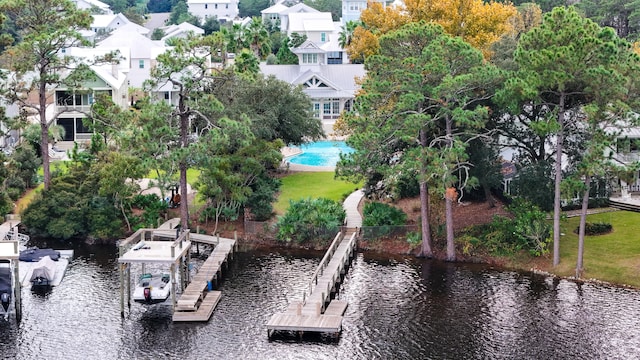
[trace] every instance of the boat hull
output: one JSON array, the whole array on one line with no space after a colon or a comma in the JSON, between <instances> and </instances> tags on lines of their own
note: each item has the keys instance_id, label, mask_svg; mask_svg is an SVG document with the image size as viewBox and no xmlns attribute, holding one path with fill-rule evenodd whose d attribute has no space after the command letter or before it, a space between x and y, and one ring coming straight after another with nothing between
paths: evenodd
<instances>
[{"instance_id":1,"label":"boat hull","mask_svg":"<svg viewBox=\"0 0 640 360\"><path fill-rule=\"evenodd\" d=\"M169 284L170 278L168 274L144 274L138 282L134 290L132 298L136 302L147 304L157 304L166 301L170 295L170 286Z\"/></svg>"}]
</instances>

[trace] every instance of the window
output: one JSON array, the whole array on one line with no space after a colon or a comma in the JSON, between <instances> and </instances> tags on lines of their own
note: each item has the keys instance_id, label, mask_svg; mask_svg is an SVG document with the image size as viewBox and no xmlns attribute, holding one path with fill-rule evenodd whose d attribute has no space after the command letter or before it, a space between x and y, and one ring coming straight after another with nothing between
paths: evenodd
<instances>
[{"instance_id":1,"label":"window","mask_svg":"<svg viewBox=\"0 0 640 360\"><path fill-rule=\"evenodd\" d=\"M89 127L84 124L85 119L81 118L76 118L76 133L91 133L91 131ZM89 122L89 119L86 119L87 122Z\"/></svg>"},{"instance_id":2,"label":"window","mask_svg":"<svg viewBox=\"0 0 640 360\"><path fill-rule=\"evenodd\" d=\"M326 115L330 115L331 113L331 103L329 102L327 102L323 104L323 114Z\"/></svg>"},{"instance_id":3,"label":"window","mask_svg":"<svg viewBox=\"0 0 640 360\"><path fill-rule=\"evenodd\" d=\"M313 117L316 118L320 118L320 103L315 102L314 104L313 102Z\"/></svg>"},{"instance_id":4,"label":"window","mask_svg":"<svg viewBox=\"0 0 640 360\"><path fill-rule=\"evenodd\" d=\"M303 56L303 64L314 64L318 63L318 54L302 54Z\"/></svg>"},{"instance_id":5,"label":"window","mask_svg":"<svg viewBox=\"0 0 640 360\"><path fill-rule=\"evenodd\" d=\"M164 98L165 100L169 100L170 98L170 93L168 92L164 92Z\"/></svg>"},{"instance_id":6,"label":"window","mask_svg":"<svg viewBox=\"0 0 640 360\"><path fill-rule=\"evenodd\" d=\"M144 68L144 60L139 60L139 68L142 69Z\"/></svg>"},{"instance_id":7,"label":"window","mask_svg":"<svg viewBox=\"0 0 640 360\"><path fill-rule=\"evenodd\" d=\"M351 99L349 100L347 100L344 105L344 111L346 112L351 111L352 103L353 100Z\"/></svg>"},{"instance_id":8,"label":"window","mask_svg":"<svg viewBox=\"0 0 640 360\"><path fill-rule=\"evenodd\" d=\"M228 9L229 8L229 4L225 4L225 8Z\"/></svg>"},{"instance_id":9,"label":"window","mask_svg":"<svg viewBox=\"0 0 640 360\"><path fill-rule=\"evenodd\" d=\"M208 4L204 4L204 8L207 9L208 9Z\"/></svg>"},{"instance_id":10,"label":"window","mask_svg":"<svg viewBox=\"0 0 640 360\"><path fill-rule=\"evenodd\" d=\"M326 33L322 32L321 35L321 42L326 42Z\"/></svg>"},{"instance_id":11,"label":"window","mask_svg":"<svg viewBox=\"0 0 640 360\"><path fill-rule=\"evenodd\" d=\"M63 138L60 140L67 141L74 141L74 128L75 130L74 122L75 118L60 118L56 121L59 126L60 126L65 129Z\"/></svg>"},{"instance_id":12,"label":"window","mask_svg":"<svg viewBox=\"0 0 640 360\"><path fill-rule=\"evenodd\" d=\"M214 8L217 9L218 8L218 4L214 4Z\"/></svg>"}]
</instances>

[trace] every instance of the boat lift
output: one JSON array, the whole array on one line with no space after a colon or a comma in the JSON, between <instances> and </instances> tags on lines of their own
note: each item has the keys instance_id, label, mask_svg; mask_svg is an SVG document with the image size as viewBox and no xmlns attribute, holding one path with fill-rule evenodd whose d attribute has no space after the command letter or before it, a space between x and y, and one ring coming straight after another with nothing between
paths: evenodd
<instances>
[{"instance_id":1,"label":"boat lift","mask_svg":"<svg viewBox=\"0 0 640 360\"><path fill-rule=\"evenodd\" d=\"M11 269L12 269L12 279L11 283L13 289L14 297L13 301L16 314L16 320L20 323L22 316L21 287L19 279L19 241L15 240L8 241L0 240L0 260L8 261Z\"/></svg>"},{"instance_id":2,"label":"boat lift","mask_svg":"<svg viewBox=\"0 0 640 360\"><path fill-rule=\"evenodd\" d=\"M174 312L176 307L177 274L179 270L181 293L189 282L189 253L191 245L189 238L189 229L184 229L180 232L175 233L154 229L140 229L133 234L119 243L119 261L121 318L125 316L125 292L129 309L131 305L131 264L137 263L142 264L143 270L146 263L168 264L170 269L171 302ZM164 238L168 237L167 233L172 233L175 240L169 241L156 240L156 238Z\"/></svg>"}]
</instances>

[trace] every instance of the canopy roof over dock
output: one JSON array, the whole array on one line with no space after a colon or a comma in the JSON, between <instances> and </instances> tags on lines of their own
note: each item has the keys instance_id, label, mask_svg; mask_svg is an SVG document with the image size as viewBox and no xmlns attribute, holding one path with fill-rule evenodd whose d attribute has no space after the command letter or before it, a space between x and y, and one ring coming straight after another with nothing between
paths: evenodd
<instances>
[{"instance_id":1,"label":"canopy roof over dock","mask_svg":"<svg viewBox=\"0 0 640 360\"><path fill-rule=\"evenodd\" d=\"M130 249L118 259L118 263L148 263L152 262L157 263L165 263L170 264L178 262L181 258L187 254L191 245L190 241L177 242L171 241L149 241L143 240L135 246Z\"/></svg>"},{"instance_id":2,"label":"canopy roof over dock","mask_svg":"<svg viewBox=\"0 0 640 360\"><path fill-rule=\"evenodd\" d=\"M5 260L13 260L19 258L19 245L18 241L8 241L0 240L0 259Z\"/></svg>"}]
</instances>

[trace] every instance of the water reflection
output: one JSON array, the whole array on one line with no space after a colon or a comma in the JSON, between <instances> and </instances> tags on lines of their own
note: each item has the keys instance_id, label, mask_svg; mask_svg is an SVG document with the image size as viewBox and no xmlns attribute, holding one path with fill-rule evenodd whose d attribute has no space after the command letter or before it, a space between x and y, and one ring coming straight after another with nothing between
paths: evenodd
<instances>
[{"instance_id":1,"label":"water reflection","mask_svg":"<svg viewBox=\"0 0 640 360\"><path fill-rule=\"evenodd\" d=\"M389 258L359 253L345 278L338 297L350 302L343 321L343 334L336 342L320 337L297 340L290 338L267 339L265 324L272 314L285 310L289 300L299 298L323 253L302 251L282 252L258 251L238 254L226 273L221 286L223 296L211 320L206 323L172 323L170 307L164 306L145 306L133 303L124 320L120 318L116 256L115 249L109 246L79 247L61 285L44 294L23 290L24 314L22 323L0 320L0 352L4 358L33 359L119 359L142 358L199 359L207 358L234 359L504 359L624 359L640 357L640 291L554 280L539 275L498 270L482 265L452 264L403 257Z\"/></svg>"}]
</instances>

